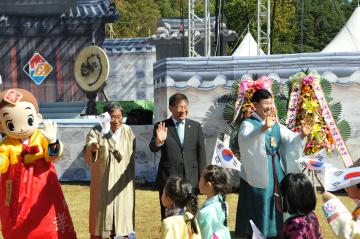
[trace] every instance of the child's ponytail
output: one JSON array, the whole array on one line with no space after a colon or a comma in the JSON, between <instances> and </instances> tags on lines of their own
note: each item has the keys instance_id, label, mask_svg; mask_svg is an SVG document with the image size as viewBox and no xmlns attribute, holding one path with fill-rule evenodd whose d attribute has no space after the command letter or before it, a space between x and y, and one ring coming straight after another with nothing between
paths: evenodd
<instances>
[{"instance_id":1,"label":"child's ponytail","mask_svg":"<svg viewBox=\"0 0 360 239\"><path fill-rule=\"evenodd\" d=\"M188 212L192 213L194 216L197 212L198 208L198 202L196 194L192 192L188 193L186 193L187 206L186 207Z\"/></svg>"},{"instance_id":2,"label":"child's ponytail","mask_svg":"<svg viewBox=\"0 0 360 239\"><path fill-rule=\"evenodd\" d=\"M225 215L224 225L227 226L228 226L228 210L227 205L225 201L225 197L223 197L223 199L221 201L221 205Z\"/></svg>"},{"instance_id":3,"label":"child's ponytail","mask_svg":"<svg viewBox=\"0 0 360 239\"><path fill-rule=\"evenodd\" d=\"M196 194L192 192L188 192L190 193L186 193L187 207L186 207L188 212L192 213L193 214L191 215L196 215L198 208L198 202ZM197 233L195 234L199 233L197 228L196 217L194 216L191 219L191 228L192 232Z\"/></svg>"}]
</instances>

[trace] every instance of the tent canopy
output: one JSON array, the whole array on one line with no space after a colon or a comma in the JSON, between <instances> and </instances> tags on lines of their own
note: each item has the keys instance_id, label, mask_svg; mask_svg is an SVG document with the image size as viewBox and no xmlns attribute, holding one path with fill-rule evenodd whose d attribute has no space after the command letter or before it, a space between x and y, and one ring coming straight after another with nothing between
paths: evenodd
<instances>
[{"instance_id":1,"label":"tent canopy","mask_svg":"<svg viewBox=\"0 0 360 239\"><path fill-rule=\"evenodd\" d=\"M250 32L247 32L247 33L240 44L239 45L233 53L232 56L254 56L258 55L257 52L257 44ZM264 53L260 48L260 55L264 55Z\"/></svg>"},{"instance_id":2,"label":"tent canopy","mask_svg":"<svg viewBox=\"0 0 360 239\"><path fill-rule=\"evenodd\" d=\"M322 51L323 52L349 52L360 51L360 6L358 6L353 13L345 25L335 37Z\"/></svg>"}]
</instances>

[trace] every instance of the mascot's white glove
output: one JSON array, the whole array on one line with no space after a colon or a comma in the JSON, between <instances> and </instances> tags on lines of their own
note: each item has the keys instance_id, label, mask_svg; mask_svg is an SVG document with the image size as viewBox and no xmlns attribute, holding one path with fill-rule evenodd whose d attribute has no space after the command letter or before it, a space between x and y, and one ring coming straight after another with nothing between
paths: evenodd
<instances>
[{"instance_id":1,"label":"mascot's white glove","mask_svg":"<svg viewBox=\"0 0 360 239\"><path fill-rule=\"evenodd\" d=\"M56 122L48 121L48 120L43 122L44 128L41 132L47 140L48 144L51 144L56 143L57 139L57 126Z\"/></svg>"}]
</instances>

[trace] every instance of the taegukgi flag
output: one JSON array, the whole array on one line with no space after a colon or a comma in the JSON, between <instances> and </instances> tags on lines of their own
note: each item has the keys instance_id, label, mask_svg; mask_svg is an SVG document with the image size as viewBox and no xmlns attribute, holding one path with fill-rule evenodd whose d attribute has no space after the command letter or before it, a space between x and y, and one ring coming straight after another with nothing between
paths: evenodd
<instances>
[{"instance_id":1,"label":"taegukgi flag","mask_svg":"<svg viewBox=\"0 0 360 239\"><path fill-rule=\"evenodd\" d=\"M109 113L107 112L106 112L102 114L97 116L96 117L98 121L102 128L102 131L101 131L105 136L110 130L110 125L111 117Z\"/></svg>"},{"instance_id":2,"label":"taegukgi flag","mask_svg":"<svg viewBox=\"0 0 360 239\"><path fill-rule=\"evenodd\" d=\"M323 148L322 150L316 153L299 158L298 163L299 163L305 166L310 170L318 171L322 171L327 167L331 167L332 165L328 163L325 162L328 161L328 156L325 150Z\"/></svg>"},{"instance_id":3,"label":"taegukgi flag","mask_svg":"<svg viewBox=\"0 0 360 239\"><path fill-rule=\"evenodd\" d=\"M225 145L223 141L217 139L215 146L213 155L212 160L212 165L216 165L220 166L224 168L234 169L240 171L241 165L240 161L239 161L230 149Z\"/></svg>"},{"instance_id":4,"label":"taegukgi flag","mask_svg":"<svg viewBox=\"0 0 360 239\"><path fill-rule=\"evenodd\" d=\"M360 167L347 168L343 169L338 169L334 167L329 167L325 169L325 190L328 191L334 191L355 185L360 183Z\"/></svg>"}]
</instances>

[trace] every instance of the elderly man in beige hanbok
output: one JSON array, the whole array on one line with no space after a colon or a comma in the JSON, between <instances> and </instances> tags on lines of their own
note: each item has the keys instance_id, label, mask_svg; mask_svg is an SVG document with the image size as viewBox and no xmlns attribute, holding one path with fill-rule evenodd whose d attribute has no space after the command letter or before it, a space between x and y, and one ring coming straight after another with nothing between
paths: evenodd
<instances>
[{"instance_id":1,"label":"elderly man in beige hanbok","mask_svg":"<svg viewBox=\"0 0 360 239\"><path fill-rule=\"evenodd\" d=\"M130 127L121 123L123 111L121 107L116 104L110 104L103 110L107 111L110 122L110 129L106 130L104 126L97 125L87 134L85 149L85 159L91 169L90 205L89 222L89 231L92 239L109 238L115 236L126 236L134 230L134 218L135 212L134 208L135 204L134 189L135 165L133 156L135 152L135 137Z\"/></svg>"}]
</instances>

